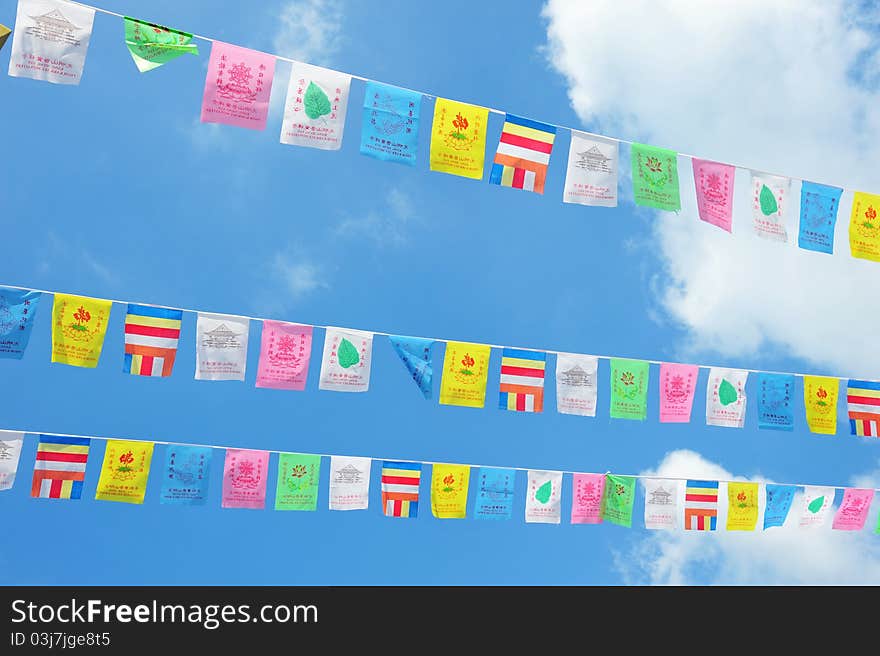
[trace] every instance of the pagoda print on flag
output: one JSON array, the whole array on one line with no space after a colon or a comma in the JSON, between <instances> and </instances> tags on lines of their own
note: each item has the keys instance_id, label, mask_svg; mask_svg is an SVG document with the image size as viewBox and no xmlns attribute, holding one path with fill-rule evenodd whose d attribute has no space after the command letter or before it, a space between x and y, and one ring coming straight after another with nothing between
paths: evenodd
<instances>
[{"instance_id":1,"label":"pagoda print on flag","mask_svg":"<svg viewBox=\"0 0 880 656\"><path fill-rule=\"evenodd\" d=\"M488 183L543 194L547 171L556 133L556 127L507 113Z\"/></svg>"},{"instance_id":2,"label":"pagoda print on flag","mask_svg":"<svg viewBox=\"0 0 880 656\"><path fill-rule=\"evenodd\" d=\"M880 395L880 382L865 381L850 379L847 386L847 410L852 435L870 437L880 437Z\"/></svg>"},{"instance_id":3,"label":"pagoda print on flag","mask_svg":"<svg viewBox=\"0 0 880 656\"><path fill-rule=\"evenodd\" d=\"M27 347L40 299L42 293L11 288L0 287L0 358L21 359Z\"/></svg>"},{"instance_id":4,"label":"pagoda print on flag","mask_svg":"<svg viewBox=\"0 0 880 656\"><path fill-rule=\"evenodd\" d=\"M301 391L305 390L311 353L313 327L268 320L263 320L262 325L261 348L256 383L256 387Z\"/></svg>"},{"instance_id":5,"label":"pagoda print on flag","mask_svg":"<svg viewBox=\"0 0 880 656\"><path fill-rule=\"evenodd\" d=\"M805 486L803 494L801 514L799 520L799 528L816 528L824 525L832 507L835 495L835 488L827 487Z\"/></svg>"},{"instance_id":6,"label":"pagoda print on flag","mask_svg":"<svg viewBox=\"0 0 880 656\"><path fill-rule=\"evenodd\" d=\"M97 366L102 350L112 305L112 301L55 293L54 298L52 332L52 362L88 368L93 368Z\"/></svg>"},{"instance_id":7,"label":"pagoda print on flag","mask_svg":"<svg viewBox=\"0 0 880 656\"><path fill-rule=\"evenodd\" d=\"M539 413L543 411L543 391L546 360L546 353L514 349L505 347L502 352L502 362L501 366L499 408L513 411Z\"/></svg>"},{"instance_id":8,"label":"pagoda print on flag","mask_svg":"<svg viewBox=\"0 0 880 656\"><path fill-rule=\"evenodd\" d=\"M31 496L35 498L76 499L81 498L90 444L90 438L52 436L40 435L34 468Z\"/></svg>"},{"instance_id":9,"label":"pagoda print on flag","mask_svg":"<svg viewBox=\"0 0 880 656\"><path fill-rule=\"evenodd\" d=\"M177 351L183 311L142 305L129 304L124 327L125 347L123 371L134 375L166 377L171 375Z\"/></svg>"},{"instance_id":10,"label":"pagoda print on flag","mask_svg":"<svg viewBox=\"0 0 880 656\"><path fill-rule=\"evenodd\" d=\"M0 431L0 491L8 490L12 488L15 480L25 433L8 431Z\"/></svg>"},{"instance_id":11,"label":"pagoda print on flag","mask_svg":"<svg viewBox=\"0 0 880 656\"><path fill-rule=\"evenodd\" d=\"M341 511L367 509L369 504L369 489L372 459L363 457L330 456L329 509Z\"/></svg>"},{"instance_id":12,"label":"pagoda print on flag","mask_svg":"<svg viewBox=\"0 0 880 656\"><path fill-rule=\"evenodd\" d=\"M556 365L557 401L557 413L594 417L596 413L597 395L597 380L598 358L594 356L560 353L557 357Z\"/></svg>"},{"instance_id":13,"label":"pagoda print on flag","mask_svg":"<svg viewBox=\"0 0 880 656\"><path fill-rule=\"evenodd\" d=\"M421 467L421 463L385 461L383 465L381 480L382 506L384 515L390 517L416 518L418 513L418 507Z\"/></svg>"},{"instance_id":14,"label":"pagoda print on flag","mask_svg":"<svg viewBox=\"0 0 880 656\"><path fill-rule=\"evenodd\" d=\"M717 527L717 513L718 491L719 485L717 481L695 480L688 480L686 486L684 513L684 530L714 531Z\"/></svg>"},{"instance_id":15,"label":"pagoda print on flag","mask_svg":"<svg viewBox=\"0 0 880 656\"><path fill-rule=\"evenodd\" d=\"M660 404L659 419L661 423L686 423L690 422L697 377L699 372L699 367L695 365L687 365L668 363L662 363L660 369Z\"/></svg>"},{"instance_id":16,"label":"pagoda print on flag","mask_svg":"<svg viewBox=\"0 0 880 656\"><path fill-rule=\"evenodd\" d=\"M228 380L243 381L245 377L247 357L249 326L249 319L226 315L199 313L197 318L196 339L196 366L195 379L218 381Z\"/></svg>"},{"instance_id":17,"label":"pagoda print on flag","mask_svg":"<svg viewBox=\"0 0 880 656\"><path fill-rule=\"evenodd\" d=\"M880 211L880 195L871 194L857 191L854 195L849 227L849 238L852 257L880 262L880 219L877 218Z\"/></svg>"},{"instance_id":18,"label":"pagoda print on flag","mask_svg":"<svg viewBox=\"0 0 880 656\"><path fill-rule=\"evenodd\" d=\"M213 41L206 77L201 114L201 122L224 124L251 129L262 130L266 127L275 63L274 56L218 41Z\"/></svg>"},{"instance_id":19,"label":"pagoda print on flag","mask_svg":"<svg viewBox=\"0 0 880 656\"><path fill-rule=\"evenodd\" d=\"M794 376L789 374L776 374L761 372L756 375L756 384L758 391L758 429L793 431L794 420L792 404L794 397Z\"/></svg>"},{"instance_id":20,"label":"pagoda print on flag","mask_svg":"<svg viewBox=\"0 0 880 656\"><path fill-rule=\"evenodd\" d=\"M842 189L806 181L802 181L801 191L801 204L798 240L798 246L803 249L829 254L833 254L834 235Z\"/></svg>"},{"instance_id":21,"label":"pagoda print on flag","mask_svg":"<svg viewBox=\"0 0 880 656\"><path fill-rule=\"evenodd\" d=\"M572 130L567 171L564 187L563 202L591 206L616 207L618 202L618 155L619 147L617 141Z\"/></svg>"},{"instance_id":22,"label":"pagoda print on flag","mask_svg":"<svg viewBox=\"0 0 880 656\"><path fill-rule=\"evenodd\" d=\"M745 390L748 372L736 370L712 367L709 374L706 397L706 421L707 425L737 428L742 428L744 424L746 408L746 397Z\"/></svg>"},{"instance_id":23,"label":"pagoda print on flag","mask_svg":"<svg viewBox=\"0 0 880 656\"><path fill-rule=\"evenodd\" d=\"M733 195L736 168L730 165L694 158L692 162L695 184L699 217L702 221L712 224L730 233L732 229Z\"/></svg>"},{"instance_id":24,"label":"pagoda print on flag","mask_svg":"<svg viewBox=\"0 0 880 656\"><path fill-rule=\"evenodd\" d=\"M347 329L327 327L326 331L322 362L319 380L319 389L344 392L366 392L369 388L372 356L373 333Z\"/></svg>"},{"instance_id":25,"label":"pagoda print on flag","mask_svg":"<svg viewBox=\"0 0 880 656\"><path fill-rule=\"evenodd\" d=\"M864 526L874 495L874 489L846 488L844 492L844 496L840 506L834 517L832 525L832 530L861 530Z\"/></svg>"},{"instance_id":26,"label":"pagoda print on flag","mask_svg":"<svg viewBox=\"0 0 880 656\"><path fill-rule=\"evenodd\" d=\"M653 530L671 530L678 527L678 508L680 484L679 480L653 479L644 479L645 489L645 499L644 518L645 528Z\"/></svg>"},{"instance_id":27,"label":"pagoda print on flag","mask_svg":"<svg viewBox=\"0 0 880 656\"><path fill-rule=\"evenodd\" d=\"M835 435L837 428L837 412L839 385L839 379L834 377L804 376L804 401L807 423L812 433Z\"/></svg>"},{"instance_id":28,"label":"pagoda print on flag","mask_svg":"<svg viewBox=\"0 0 880 656\"><path fill-rule=\"evenodd\" d=\"M783 242L788 242L788 235L784 221L785 206L790 188L790 180L783 177L752 172L752 199L753 231L760 237L771 240Z\"/></svg>"},{"instance_id":29,"label":"pagoda print on flag","mask_svg":"<svg viewBox=\"0 0 880 656\"><path fill-rule=\"evenodd\" d=\"M561 472L529 470L525 514L525 523L542 523L559 524L561 520L561 497L563 476Z\"/></svg>"},{"instance_id":30,"label":"pagoda print on flag","mask_svg":"<svg viewBox=\"0 0 880 656\"><path fill-rule=\"evenodd\" d=\"M292 65L286 97L280 142L284 144L327 150L338 150L341 146L344 131L351 77L332 70L297 62Z\"/></svg>"}]
</instances>

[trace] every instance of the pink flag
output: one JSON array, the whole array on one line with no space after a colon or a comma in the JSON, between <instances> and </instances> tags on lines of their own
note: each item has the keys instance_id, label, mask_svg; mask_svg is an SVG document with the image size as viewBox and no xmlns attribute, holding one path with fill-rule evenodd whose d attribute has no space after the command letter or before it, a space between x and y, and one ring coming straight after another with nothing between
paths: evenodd
<instances>
[{"instance_id":1,"label":"pink flag","mask_svg":"<svg viewBox=\"0 0 880 656\"><path fill-rule=\"evenodd\" d=\"M699 370L698 366L667 363L662 363L660 370L660 423L686 423L690 422L696 382Z\"/></svg>"},{"instance_id":2,"label":"pink flag","mask_svg":"<svg viewBox=\"0 0 880 656\"><path fill-rule=\"evenodd\" d=\"M269 452L263 451L231 449L227 449L224 470L222 493L222 508L233 508L263 509L265 505Z\"/></svg>"},{"instance_id":3,"label":"pink flag","mask_svg":"<svg viewBox=\"0 0 880 656\"><path fill-rule=\"evenodd\" d=\"M202 122L222 123L235 126L260 130L265 130L275 64L273 56L232 45L215 41L212 46L205 84L201 117Z\"/></svg>"},{"instance_id":4,"label":"pink flag","mask_svg":"<svg viewBox=\"0 0 880 656\"><path fill-rule=\"evenodd\" d=\"M833 520L832 529L837 530L862 530L874 495L874 489L865 489L849 488L844 491L843 500Z\"/></svg>"},{"instance_id":5,"label":"pink flag","mask_svg":"<svg viewBox=\"0 0 880 656\"><path fill-rule=\"evenodd\" d=\"M256 382L256 387L303 391L306 383L310 359L312 339L312 327L268 320L264 320L262 334L260 357Z\"/></svg>"},{"instance_id":6,"label":"pink flag","mask_svg":"<svg viewBox=\"0 0 880 656\"><path fill-rule=\"evenodd\" d=\"M575 473L573 477L573 495L571 517L571 524L596 524L602 522L601 513L601 504L605 483L605 474L579 474Z\"/></svg>"},{"instance_id":7,"label":"pink flag","mask_svg":"<svg viewBox=\"0 0 880 656\"><path fill-rule=\"evenodd\" d=\"M726 231L731 233L732 217L732 205L735 171L735 166L694 158L692 161L699 215L701 220L719 227Z\"/></svg>"}]
</instances>

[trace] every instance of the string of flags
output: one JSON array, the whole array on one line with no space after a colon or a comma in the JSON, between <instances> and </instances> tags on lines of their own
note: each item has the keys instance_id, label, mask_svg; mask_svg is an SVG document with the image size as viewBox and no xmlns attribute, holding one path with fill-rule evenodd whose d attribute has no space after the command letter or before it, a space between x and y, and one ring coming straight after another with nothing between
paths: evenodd
<instances>
[{"instance_id":1,"label":"string of flags","mask_svg":"<svg viewBox=\"0 0 880 656\"><path fill-rule=\"evenodd\" d=\"M833 509L837 488L844 492L830 525L833 530L852 531L863 530L876 490L751 482L661 478L628 475L532 470L417 461L376 460L381 463L380 478L381 509L385 517L414 518L418 516L424 465L431 465L429 496L432 516L439 519L463 519L469 516L484 520L511 520L513 513L517 471L527 471L524 518L526 523L562 523L562 489L570 473L571 499L570 524L610 523L632 528L637 480L642 478L644 497L644 525L646 529L718 531L719 504L727 497L726 531L755 531L784 525L797 494L802 495L796 524L803 529L826 526ZM145 499L156 444L165 445L158 496L161 504L205 506L215 450L224 450L221 508L264 509L267 503L270 456L277 453L274 510L316 511L318 505L322 458L329 457L328 509L342 511L369 509L373 458L254 450L198 445L51 434L32 435L38 440L31 486L31 498L81 500L93 438L106 442L94 499L142 505ZM10 490L14 484L26 433L0 430L0 490ZM469 504L471 480L475 489Z\"/></svg>"},{"instance_id":2,"label":"string of flags","mask_svg":"<svg viewBox=\"0 0 880 656\"><path fill-rule=\"evenodd\" d=\"M365 81L360 152L368 157L413 166L417 164L423 93L221 42L68 0L19 0L8 75L64 84L80 84L96 11L124 19L124 40L139 72L151 71L185 54L199 55L194 38L211 42L200 120L259 130L266 128L276 60L292 61L280 134L281 144L337 151L342 143L352 77ZM732 231L735 166L701 159L654 146L604 137L507 113L489 174L488 183L543 194L558 127L569 130L571 137L562 202L601 207L617 207L619 143L631 143L632 194L637 205L668 211L681 210L678 157L692 160L699 219L728 232ZM489 113L504 113L497 110L436 97L431 125L429 169L476 180L483 179ZM843 188L802 180L797 245L802 249L829 254L834 252L834 234ZM752 231L761 238L787 243L792 238L785 222L785 208L792 203L792 178L751 170ZM854 190L849 226L850 251L854 258L880 261L880 195ZM0 48L10 30L0 25Z\"/></svg>"},{"instance_id":3,"label":"string of flags","mask_svg":"<svg viewBox=\"0 0 880 656\"><path fill-rule=\"evenodd\" d=\"M445 343L439 382L440 405L485 408L493 347L501 352L497 402L499 410L527 413L543 413L549 355L555 355L556 411L562 414L595 417L599 400L598 360L609 360L609 414L612 419L646 421L648 413L648 390L652 366L659 365L659 422L664 423L691 423L700 368L708 369L705 412L706 425L733 428L744 427L750 384L757 404L759 429L793 431L795 423L795 377L803 378L803 405L807 426L814 435L837 434L839 396L845 396L851 435L880 438L880 382L803 374L756 371L501 346L280 321L86 297L41 290L0 286L0 359L22 359L44 294L53 294L51 313L51 362L85 368L96 368L101 357L113 304L124 305L122 371L131 375L165 378L173 374L184 315L196 314L195 380L245 381L248 362L248 341L252 320L262 325L255 387L296 391L305 390L312 366L312 344L316 328L325 330L317 383L320 390L361 393L370 390L374 337L386 337L424 399L434 399L434 345Z\"/></svg>"}]
</instances>

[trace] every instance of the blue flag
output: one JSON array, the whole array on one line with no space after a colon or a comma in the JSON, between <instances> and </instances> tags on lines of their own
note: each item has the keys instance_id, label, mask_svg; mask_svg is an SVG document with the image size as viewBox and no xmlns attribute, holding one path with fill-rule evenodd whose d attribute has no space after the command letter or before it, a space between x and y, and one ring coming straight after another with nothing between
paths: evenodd
<instances>
[{"instance_id":1,"label":"blue flag","mask_svg":"<svg viewBox=\"0 0 880 656\"><path fill-rule=\"evenodd\" d=\"M798 244L800 248L829 254L833 253L834 232L842 189L805 181L803 181L801 192L801 208Z\"/></svg>"},{"instance_id":2,"label":"blue flag","mask_svg":"<svg viewBox=\"0 0 880 656\"><path fill-rule=\"evenodd\" d=\"M9 288L0 288L0 358L6 358L21 359L28 343L41 293Z\"/></svg>"},{"instance_id":3,"label":"blue flag","mask_svg":"<svg viewBox=\"0 0 880 656\"><path fill-rule=\"evenodd\" d=\"M794 384L794 376L785 374L758 373L757 377L758 383L758 425L760 429L768 429L792 431L794 420L793 412Z\"/></svg>"},{"instance_id":4,"label":"blue flag","mask_svg":"<svg viewBox=\"0 0 880 656\"><path fill-rule=\"evenodd\" d=\"M206 499L212 453L212 448L180 445L167 445L165 463L162 473L163 480L160 495L160 503L165 504L190 505L204 505Z\"/></svg>"},{"instance_id":5,"label":"blue flag","mask_svg":"<svg viewBox=\"0 0 880 656\"><path fill-rule=\"evenodd\" d=\"M429 339L415 337L395 336L389 336L390 342L426 399L430 399L432 395L432 387L433 371L431 349L434 341Z\"/></svg>"},{"instance_id":6,"label":"blue flag","mask_svg":"<svg viewBox=\"0 0 880 656\"><path fill-rule=\"evenodd\" d=\"M414 166L417 158L419 116L422 94L371 81L366 84L363 112L360 153L382 160L401 163Z\"/></svg>"},{"instance_id":7,"label":"blue flag","mask_svg":"<svg viewBox=\"0 0 880 656\"><path fill-rule=\"evenodd\" d=\"M512 517L515 477L516 472L512 469L490 468L481 467L477 479L477 491L474 514L477 519L508 520Z\"/></svg>"},{"instance_id":8,"label":"blue flag","mask_svg":"<svg viewBox=\"0 0 880 656\"><path fill-rule=\"evenodd\" d=\"M792 504L793 497L797 488L793 486L770 484L765 484L766 498L766 503L764 519L764 529L783 526Z\"/></svg>"}]
</instances>

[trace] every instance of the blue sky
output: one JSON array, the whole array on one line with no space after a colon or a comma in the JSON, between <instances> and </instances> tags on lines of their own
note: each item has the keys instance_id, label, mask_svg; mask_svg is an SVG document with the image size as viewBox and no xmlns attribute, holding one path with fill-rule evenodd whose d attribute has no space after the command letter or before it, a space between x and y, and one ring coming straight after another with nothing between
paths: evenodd
<instances>
[{"instance_id":1,"label":"blue sky","mask_svg":"<svg viewBox=\"0 0 880 656\"><path fill-rule=\"evenodd\" d=\"M428 128L434 101L424 100L419 162L413 169L366 158L358 153L363 82L353 81L342 150L325 152L277 143L289 64L278 62L267 130L259 132L198 122L210 44L155 71L139 74L125 47L121 20L98 14L81 86L65 87L0 75L5 155L0 162L5 237L0 282L96 296L311 323L507 345L766 369L869 376L880 355L859 353L850 310L877 287L877 264L851 261L845 239L847 196L843 200L835 257L798 253L796 248L760 243L745 230L747 214L737 213L733 238L695 220L690 166L680 165L685 206L679 215L634 208L625 178L618 209L588 208L560 203L569 133L559 132L543 197L427 170ZM671 2L651 9L671 41L658 48L649 29L613 3L522 3L515 12L458 0L443 4L309 0L258 4L155 1L147 11L132 1L104 0L104 7L219 39L514 113L847 186L880 191L856 135L880 122L872 81L880 62L864 54L875 25L849 21L853 7L830 2L811 18L784 1L770 13L782 45L752 44L737 57L708 45L692 65L674 30L689 30L683 44L711 44L718 21L726 18L729 38L761 28L768 15L750 2L726 17L692 12L683 27ZM14 490L0 494L5 539L0 544L0 582L22 584L612 584L626 582L880 582L878 537L784 530L767 535L658 536L641 528L642 498L637 498L635 528L567 525L571 489L566 479L562 526L523 524L525 476L520 472L513 521L435 520L425 502L417 521L385 519L380 513L377 462L368 512L327 511L326 460L316 513L220 510L221 451L216 451L208 505L202 508L160 506L155 468L143 507L93 500L104 443L94 442L82 502L48 502L28 498L35 439L27 440ZM23 361L1 361L2 428L218 444L239 447L582 471L766 478L786 482L880 485L880 446L847 435L843 403L836 437L811 436L800 413L793 433L758 431L753 398L742 431L704 426L706 370L701 372L691 425L657 424L657 368L652 369L647 423L609 420L608 362L601 362L599 413L595 419L558 415L552 383L541 416L495 410L500 352L493 353L486 409L449 408L423 400L385 338L376 338L371 389L366 395L318 391L316 367L303 393L254 388L260 326L252 322L246 383L194 381L194 315L185 315L177 364L170 380L122 374L122 305L114 308L100 364L95 371L49 364L50 303L45 299ZM804 92L825 105L787 103L785 82L819 56L842 60ZM761 109L748 92L720 101L701 90L741 74L753 85L777 89ZM837 21L826 53L790 52L820 33L829 18ZM816 119L830 116L854 145L828 145L828 127ZM46 569L61 543L77 555L68 566ZM490 115L487 161L494 149L503 119ZM0 23L13 26L16 3L0 6ZM319 330L311 354L317 364L323 340ZM621 149L621 169L629 168L628 148ZM8 64L9 43L0 54L0 69ZM844 112L830 101L845 93ZM750 77L760 61L763 78Z\"/></svg>"}]
</instances>

